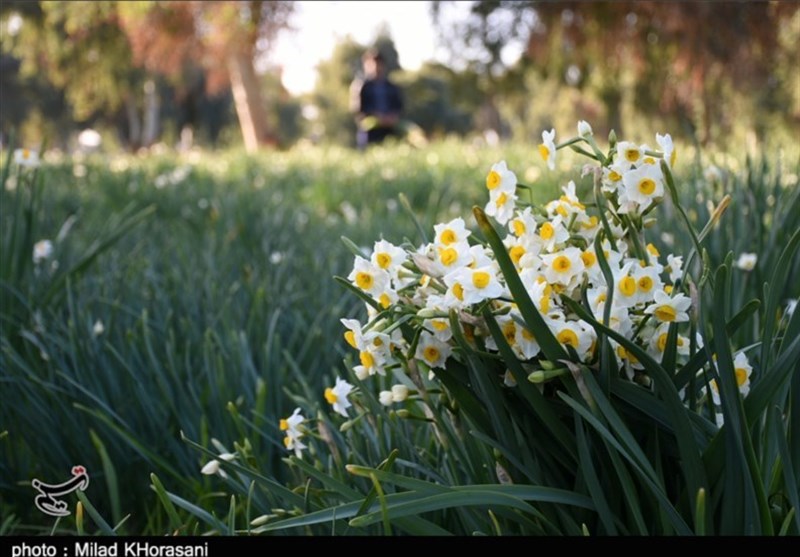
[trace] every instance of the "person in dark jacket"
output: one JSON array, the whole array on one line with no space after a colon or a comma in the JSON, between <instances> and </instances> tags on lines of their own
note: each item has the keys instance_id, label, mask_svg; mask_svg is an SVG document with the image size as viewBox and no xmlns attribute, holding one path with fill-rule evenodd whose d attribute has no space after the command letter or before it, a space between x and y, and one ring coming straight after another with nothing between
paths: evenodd
<instances>
[{"instance_id":1,"label":"person in dark jacket","mask_svg":"<svg viewBox=\"0 0 800 557\"><path fill-rule=\"evenodd\" d=\"M401 136L398 126L403 108L403 102L400 88L388 79L385 61L381 54L377 50L371 49L366 52L362 59L364 74L364 79L355 81L353 85L354 107L358 129L357 136L357 143L360 149L370 144L381 143L387 136Z\"/></svg>"}]
</instances>

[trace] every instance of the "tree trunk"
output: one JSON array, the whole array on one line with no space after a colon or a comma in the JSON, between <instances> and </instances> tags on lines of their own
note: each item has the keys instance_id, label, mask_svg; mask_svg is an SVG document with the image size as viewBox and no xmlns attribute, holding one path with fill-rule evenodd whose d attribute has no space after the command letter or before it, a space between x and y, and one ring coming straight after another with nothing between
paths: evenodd
<instances>
[{"instance_id":1,"label":"tree trunk","mask_svg":"<svg viewBox=\"0 0 800 557\"><path fill-rule=\"evenodd\" d=\"M141 120L135 103L133 98L130 94L125 96L125 110L128 124L127 135L127 141L129 149L135 152L140 145L141 133Z\"/></svg>"},{"instance_id":2,"label":"tree trunk","mask_svg":"<svg viewBox=\"0 0 800 557\"><path fill-rule=\"evenodd\" d=\"M152 79L148 79L145 83L144 88L144 124L142 132L142 146L147 147L151 146L158 139L159 129L160 101L155 83Z\"/></svg>"},{"instance_id":3,"label":"tree trunk","mask_svg":"<svg viewBox=\"0 0 800 557\"><path fill-rule=\"evenodd\" d=\"M233 96L246 150L249 154L255 152L260 145L274 145L275 141L270 133L260 87L252 61L252 57L245 53L240 52L229 56L229 71Z\"/></svg>"}]
</instances>

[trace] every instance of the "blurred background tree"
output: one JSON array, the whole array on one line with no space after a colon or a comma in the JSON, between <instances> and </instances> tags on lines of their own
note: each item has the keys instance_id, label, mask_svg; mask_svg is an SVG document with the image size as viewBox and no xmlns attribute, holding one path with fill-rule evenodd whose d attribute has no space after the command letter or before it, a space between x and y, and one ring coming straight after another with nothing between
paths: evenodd
<instances>
[{"instance_id":1,"label":"blurred background tree","mask_svg":"<svg viewBox=\"0 0 800 557\"><path fill-rule=\"evenodd\" d=\"M541 128L572 126L576 119L592 120L599 135L613 128L630 136L652 127L667 129L684 141L735 145L759 140L794 141L800 128L800 4L792 2L549 2L496 0L470 3L467 17L443 17L455 3L442 0L431 1L431 16L450 60L423 64L417 71L407 71L386 25L365 45L345 35L320 64L314 91L293 98L281 83L281 68L264 63L279 32L291 32L292 2L218 0L210 2L153 1L135 2L3 2L0 7L2 29L0 125L4 134L15 127L34 145L46 131L53 144L68 148L70 134L84 127L108 127L114 140L132 150L161 141L187 147L196 140L210 146L241 141L250 152L261 146L289 147L300 138L351 145L355 133L348 88L361 71L361 56L368 47L377 47L388 60L393 79L403 88L407 116L431 138L479 134L486 138L537 141Z\"/></svg>"}]
</instances>

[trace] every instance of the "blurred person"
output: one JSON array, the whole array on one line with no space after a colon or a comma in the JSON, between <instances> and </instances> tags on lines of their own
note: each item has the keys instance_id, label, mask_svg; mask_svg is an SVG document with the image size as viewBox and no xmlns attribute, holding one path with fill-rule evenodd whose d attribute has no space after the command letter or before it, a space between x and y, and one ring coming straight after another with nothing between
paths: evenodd
<instances>
[{"instance_id":1,"label":"blurred person","mask_svg":"<svg viewBox=\"0 0 800 557\"><path fill-rule=\"evenodd\" d=\"M380 143L388 136L402 137L402 132L400 128L400 117L403 110L403 100L400 88L389 80L385 60L378 50L370 49L363 55L362 59L364 78L355 80L351 86L352 103L357 125L357 145L361 150L368 145Z\"/></svg>"}]
</instances>

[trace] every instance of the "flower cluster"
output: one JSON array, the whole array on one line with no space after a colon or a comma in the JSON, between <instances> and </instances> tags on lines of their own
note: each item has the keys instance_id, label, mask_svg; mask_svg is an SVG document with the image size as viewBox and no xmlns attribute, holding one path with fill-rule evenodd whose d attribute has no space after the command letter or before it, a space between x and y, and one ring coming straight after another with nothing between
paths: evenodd
<instances>
[{"instance_id":1,"label":"flower cluster","mask_svg":"<svg viewBox=\"0 0 800 557\"><path fill-rule=\"evenodd\" d=\"M677 359L687 361L691 345L702 346L699 334L692 344L687 336L692 304L685 283L683 256L662 253L646 239L648 216L664 198L676 154L670 135L655 135L658 148L627 141L613 142L607 154L598 149L589 123L579 122L577 136L557 145L554 130L543 132L539 151L548 167L554 169L557 150L572 146L600 163L583 171L595 178L595 203L589 207L580 200L575 182L565 184L559 197L541 206L523 201L525 187L503 160L491 166L484 182L489 198L483 212L499 224L503 246L526 293L554 337L573 361L595 368L600 364L596 329L573 311L575 302L585 307L595 318L660 362L664 359L672 327L676 328ZM419 245L395 245L383 239L374 243L371 253L355 255L353 268L347 279L367 301L368 322L343 318L345 340L358 354L352 371L359 380L390 374L395 369L423 369L434 379L436 368L445 368L450 358L461 358L452 327L477 350L498 352L500 339L492 336L483 314L488 308L502 333L502 337L534 381L542 380L542 370L553 369L553 362L546 362L537 338L524 319L494 251L475 236L462 217L434 225L433 240ZM625 346L609 339L618 366L627 378L648 385L643 363ZM337 412L345 416L352 385L338 379L335 387L326 390L324 396ZM747 395L751 368L744 353L736 354L737 380L742 394ZM406 400L410 391L403 385L379 393L379 401L386 406ZM714 404L719 405L715 382L710 383ZM507 372L504 384L512 388L516 383ZM296 436L287 447L299 450ZM403 336L402 328L414 334ZM578 145L589 146L591 153Z\"/></svg>"}]
</instances>

